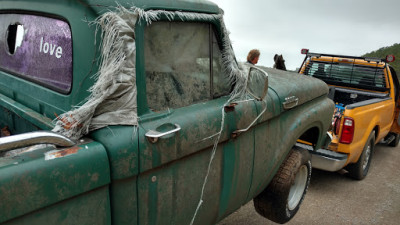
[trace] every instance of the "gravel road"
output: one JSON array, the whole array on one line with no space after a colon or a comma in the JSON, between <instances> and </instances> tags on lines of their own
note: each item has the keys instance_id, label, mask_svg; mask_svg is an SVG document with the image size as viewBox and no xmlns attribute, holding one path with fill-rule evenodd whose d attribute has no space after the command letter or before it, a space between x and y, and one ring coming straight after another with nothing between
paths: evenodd
<instances>
[{"instance_id":1,"label":"gravel road","mask_svg":"<svg viewBox=\"0 0 400 225\"><path fill-rule=\"evenodd\" d=\"M373 156L369 173L367 177L361 181L355 181L345 175L343 171L332 173L314 169L312 172L312 177L309 189L300 209L296 215L288 224L350 224L373 224L396 225L400 224L400 146L395 148L379 144L375 146L375 152ZM264 218L256 213L253 206L253 202L249 202L217 225L259 225L277 224Z\"/></svg>"}]
</instances>

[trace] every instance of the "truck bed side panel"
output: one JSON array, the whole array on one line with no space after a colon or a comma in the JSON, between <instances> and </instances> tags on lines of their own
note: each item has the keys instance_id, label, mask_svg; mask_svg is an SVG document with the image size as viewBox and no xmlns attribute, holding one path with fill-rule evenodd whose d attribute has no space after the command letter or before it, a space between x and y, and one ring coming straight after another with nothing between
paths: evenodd
<instances>
[{"instance_id":1,"label":"truck bed side panel","mask_svg":"<svg viewBox=\"0 0 400 225\"><path fill-rule=\"evenodd\" d=\"M50 147L39 149L12 157L0 157L0 222L4 222L29 213L36 212L30 215L30 218L36 218L38 223L47 217L54 219L57 223L63 223L76 224L68 220L74 217L65 217L69 214L68 207L74 208L71 213L75 210L83 207L96 208L94 211L100 210L106 213L109 209L108 185L110 181L108 158L102 145L96 142L92 142L87 144L55 151ZM106 223L110 218L108 214L97 218L99 223ZM62 205L65 210L51 210L59 206L53 204L58 203ZM82 221L97 219L95 218L82 218ZM82 215L82 217L90 217L90 215ZM87 204L80 203L87 201ZM46 212L52 213L49 216ZM70 201L71 197L75 199Z\"/></svg>"},{"instance_id":2,"label":"truck bed side panel","mask_svg":"<svg viewBox=\"0 0 400 225\"><path fill-rule=\"evenodd\" d=\"M372 130L376 128L376 142L385 137L389 132L393 122L394 112L394 101L390 99L372 104L349 109L346 109L344 116L353 118L355 121L355 130L354 134L353 141L350 145L344 144L339 143L337 148L339 152L346 153L350 153L348 163L355 163L358 159L363 149L367 139Z\"/></svg>"},{"instance_id":3,"label":"truck bed side panel","mask_svg":"<svg viewBox=\"0 0 400 225\"><path fill-rule=\"evenodd\" d=\"M111 224L110 218L111 218L108 201L109 201L108 194L108 187L105 186L98 189L85 193L84 196L77 196L31 213L25 215L9 221L5 222L4 225L14 225L27 224L32 225L55 224L61 225L74 224L94 224L98 225L107 224Z\"/></svg>"}]
</instances>

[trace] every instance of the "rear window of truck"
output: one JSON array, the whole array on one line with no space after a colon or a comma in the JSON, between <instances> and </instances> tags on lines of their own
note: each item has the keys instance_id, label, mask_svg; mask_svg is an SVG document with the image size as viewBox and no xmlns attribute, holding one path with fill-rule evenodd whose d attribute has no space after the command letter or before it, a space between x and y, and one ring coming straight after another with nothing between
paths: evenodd
<instances>
[{"instance_id":1,"label":"rear window of truck","mask_svg":"<svg viewBox=\"0 0 400 225\"><path fill-rule=\"evenodd\" d=\"M72 84L72 45L71 32L68 23L63 20L34 15L18 14L0 14L0 69L6 73L11 74L65 94L70 92Z\"/></svg>"},{"instance_id":2,"label":"rear window of truck","mask_svg":"<svg viewBox=\"0 0 400 225\"><path fill-rule=\"evenodd\" d=\"M305 69L305 75L314 76L312 77L318 78L324 81L328 84L335 85L346 86L370 90L383 91L387 90L387 86L384 72L384 68L376 66L377 67L372 66L360 65L345 63L326 62L310 61Z\"/></svg>"}]
</instances>

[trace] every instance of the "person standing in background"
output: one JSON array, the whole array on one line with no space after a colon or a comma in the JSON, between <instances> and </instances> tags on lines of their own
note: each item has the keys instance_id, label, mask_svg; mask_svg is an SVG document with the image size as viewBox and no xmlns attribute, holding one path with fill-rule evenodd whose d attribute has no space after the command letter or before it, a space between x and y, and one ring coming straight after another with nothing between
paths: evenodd
<instances>
[{"instance_id":1,"label":"person standing in background","mask_svg":"<svg viewBox=\"0 0 400 225\"><path fill-rule=\"evenodd\" d=\"M257 49L252 49L248 54L247 58L247 62L253 64L253 65L257 64L259 59L260 53L261 52Z\"/></svg>"}]
</instances>

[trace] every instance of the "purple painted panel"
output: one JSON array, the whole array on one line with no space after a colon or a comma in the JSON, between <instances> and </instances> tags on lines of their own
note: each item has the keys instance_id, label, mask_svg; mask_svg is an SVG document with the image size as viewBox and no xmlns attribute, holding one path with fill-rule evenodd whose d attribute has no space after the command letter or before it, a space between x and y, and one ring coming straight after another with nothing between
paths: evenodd
<instances>
[{"instance_id":1,"label":"purple painted panel","mask_svg":"<svg viewBox=\"0 0 400 225\"><path fill-rule=\"evenodd\" d=\"M16 75L64 93L68 93L72 85L72 43L70 27L67 23L61 20L39 16L18 14L0 14L0 69L8 71Z\"/></svg>"}]
</instances>

